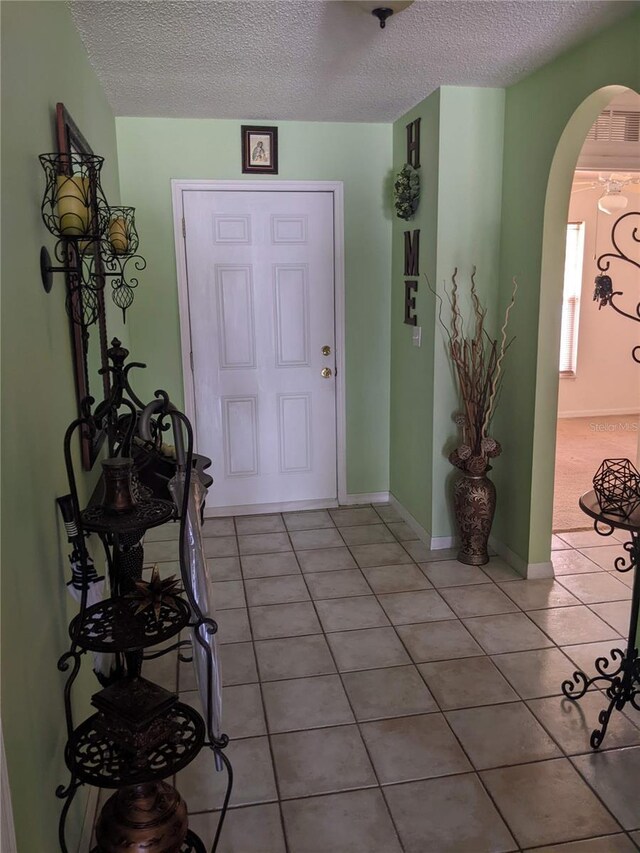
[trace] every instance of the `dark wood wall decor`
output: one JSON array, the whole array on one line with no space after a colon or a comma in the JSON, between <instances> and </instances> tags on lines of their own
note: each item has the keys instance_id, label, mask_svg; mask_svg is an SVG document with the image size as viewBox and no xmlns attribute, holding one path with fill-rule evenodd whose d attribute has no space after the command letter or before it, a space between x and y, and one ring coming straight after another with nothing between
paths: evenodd
<instances>
[{"instance_id":1,"label":"dark wood wall decor","mask_svg":"<svg viewBox=\"0 0 640 853\"><path fill-rule=\"evenodd\" d=\"M404 276L409 277L419 277L419 261L420 229L404 231ZM420 167L420 126L421 120L419 117L406 125L406 162L416 169ZM405 280L404 285L405 289L404 300L404 323L411 326L417 326L418 320L416 312L416 294L418 290L418 281Z\"/></svg>"},{"instance_id":2,"label":"dark wood wall decor","mask_svg":"<svg viewBox=\"0 0 640 853\"><path fill-rule=\"evenodd\" d=\"M404 275L407 277L419 277L419 245L420 229L415 229L414 231L404 231Z\"/></svg>"},{"instance_id":3,"label":"dark wood wall decor","mask_svg":"<svg viewBox=\"0 0 640 853\"><path fill-rule=\"evenodd\" d=\"M274 126L253 126L241 125L241 131L242 173L247 174L278 174L278 128Z\"/></svg>"},{"instance_id":4,"label":"dark wood wall decor","mask_svg":"<svg viewBox=\"0 0 640 853\"><path fill-rule=\"evenodd\" d=\"M416 118L415 120L406 125L407 143L407 151L406 162L416 169L420 167L420 128L421 118Z\"/></svg>"},{"instance_id":5,"label":"dark wood wall decor","mask_svg":"<svg viewBox=\"0 0 640 853\"><path fill-rule=\"evenodd\" d=\"M72 280L73 272L66 272L67 297L71 302L69 313L77 404L80 418L88 413L83 410L82 401L91 396L97 399L109 397L110 385L107 352L107 332L104 293L103 287L96 289L97 319L95 326L97 332L90 336L88 324L74 322L73 317L82 317L84 312L82 288ZM56 137L58 153L64 155L72 153L92 154L93 150L62 102L56 105ZM92 468L105 437L104 429L98 428L92 436L86 429L80 434L82 467L87 471ZM90 349L98 356L91 361L103 370L102 376L90 373ZM96 268L99 275L104 274L100 257L96 256ZM75 258L68 258L67 266L73 268L77 266ZM74 244L70 241L66 247L67 254L75 251Z\"/></svg>"},{"instance_id":6,"label":"dark wood wall decor","mask_svg":"<svg viewBox=\"0 0 640 853\"><path fill-rule=\"evenodd\" d=\"M404 323L408 325L415 326L417 325L417 314L415 314L416 300L415 294L418 289L418 281L405 281L404 319Z\"/></svg>"},{"instance_id":7,"label":"dark wood wall decor","mask_svg":"<svg viewBox=\"0 0 640 853\"><path fill-rule=\"evenodd\" d=\"M404 231L404 276L419 276L419 245L420 229L415 229L412 231ZM418 281L405 280L404 319L405 324L413 326L417 326L418 320L415 312L416 304L416 299L415 294L418 290Z\"/></svg>"}]
</instances>

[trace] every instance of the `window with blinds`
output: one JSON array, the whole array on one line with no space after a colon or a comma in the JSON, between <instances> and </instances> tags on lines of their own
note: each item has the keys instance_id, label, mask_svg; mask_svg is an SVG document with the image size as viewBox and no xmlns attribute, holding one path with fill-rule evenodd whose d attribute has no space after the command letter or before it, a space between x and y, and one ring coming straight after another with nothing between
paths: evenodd
<instances>
[{"instance_id":1,"label":"window with blinds","mask_svg":"<svg viewBox=\"0 0 640 853\"><path fill-rule=\"evenodd\" d=\"M561 376L570 377L576 374L580 304L584 250L584 222L568 223L567 229L561 328L560 362L559 369Z\"/></svg>"}]
</instances>

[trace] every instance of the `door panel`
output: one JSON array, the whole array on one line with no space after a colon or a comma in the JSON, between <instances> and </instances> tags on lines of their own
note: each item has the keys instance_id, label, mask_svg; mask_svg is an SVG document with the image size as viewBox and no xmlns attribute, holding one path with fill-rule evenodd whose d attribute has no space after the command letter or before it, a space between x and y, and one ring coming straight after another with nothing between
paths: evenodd
<instances>
[{"instance_id":1,"label":"door panel","mask_svg":"<svg viewBox=\"0 0 640 853\"><path fill-rule=\"evenodd\" d=\"M197 450L213 459L214 483L206 505L212 507L336 499L336 445L333 196L331 192L223 191L184 191L183 200L196 417L195 422ZM330 347L330 355L323 355L323 347ZM329 368L330 376L322 376L323 368Z\"/></svg>"}]
</instances>

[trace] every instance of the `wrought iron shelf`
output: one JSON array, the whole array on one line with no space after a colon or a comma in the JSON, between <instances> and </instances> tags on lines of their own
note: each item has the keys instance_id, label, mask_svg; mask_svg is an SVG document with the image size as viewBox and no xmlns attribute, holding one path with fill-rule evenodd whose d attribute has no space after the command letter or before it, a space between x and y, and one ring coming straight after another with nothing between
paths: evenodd
<instances>
[{"instance_id":1,"label":"wrought iron shelf","mask_svg":"<svg viewBox=\"0 0 640 853\"><path fill-rule=\"evenodd\" d=\"M562 692L568 698L574 701L581 699L592 685L603 688L609 703L598 715L599 726L593 730L589 742L593 749L599 748L604 739L613 709L620 711L629 703L640 712L640 658L637 641L638 620L640 609L640 508L635 509L626 519L600 512L595 492L591 491L583 495L579 501L581 509L593 519L596 532L603 536L612 535L614 528L629 532L631 539L623 545L627 555L621 555L613 561L615 570L621 572L634 571L630 620L626 649L612 648L608 656L598 657L595 662L596 675L590 676L581 670L576 670L571 677L562 683Z\"/></svg>"},{"instance_id":2,"label":"wrought iron shelf","mask_svg":"<svg viewBox=\"0 0 640 853\"><path fill-rule=\"evenodd\" d=\"M206 849L200 838L192 831L188 830L186 838L179 850L179 853L206 853ZM99 847L96 847L92 849L91 853L100 853Z\"/></svg>"},{"instance_id":3,"label":"wrought iron shelf","mask_svg":"<svg viewBox=\"0 0 640 853\"><path fill-rule=\"evenodd\" d=\"M129 533L133 531L143 531L161 525L175 517L175 506L168 501L152 498L137 505L131 512L116 514L109 512L100 505L90 505L81 514L82 526L86 531L107 534Z\"/></svg>"},{"instance_id":4,"label":"wrought iron shelf","mask_svg":"<svg viewBox=\"0 0 640 853\"><path fill-rule=\"evenodd\" d=\"M108 789L119 789L168 780L188 765L205 747L213 751L218 769L226 771L226 790L211 851L217 850L233 784L232 766L224 751L230 739L218 731L215 648L209 637L217 632L216 622L200 610L182 547L178 556L184 592L160 595L161 589L150 589L148 598L138 583L142 579L143 555L141 540L145 531L170 521L179 521L181 541L187 541L186 521L192 506L201 513L205 498L199 489L212 481L204 472L212 460L193 454L193 430L186 416L174 407L166 393L158 390L153 401L145 405L130 388L126 373L135 363L124 365L127 352L115 339L110 354L113 389L92 414L88 410L70 424L65 434L64 452L70 492L63 516L77 573L88 580L81 588L79 613L69 626L71 645L58 661L58 670L67 673L64 696L67 742L64 753L71 780L56 789L56 796L63 801L58 826L58 840L62 853L70 853L65 836L68 813L79 788L85 784ZM123 680L139 678L145 650L160 645L160 651L146 656L151 659L181 646L175 639L188 625L194 630L190 634L206 664L207 701L204 715L172 697L172 706L150 702L147 714L133 694L119 698L119 693L93 698L98 711L78 725L74 720L72 690L87 653L113 655L114 665L104 673L101 658L94 659L94 670L106 691ZM105 510L105 477L99 480L87 507L81 512L71 449L72 438L79 429L94 433L102 423L106 426L109 457L135 458L136 488L130 491L137 502L133 510L117 514ZM105 553L111 598L88 606L92 563L84 540L88 533L99 534ZM205 845L191 830L177 853L205 853ZM161 444L169 427L173 430L175 461L160 454ZM181 475L182 497L178 501L168 486L177 473ZM157 618L151 606L136 612L146 599L160 604ZM192 476L200 488L191 490ZM151 495L140 499L147 489Z\"/></svg>"},{"instance_id":5,"label":"wrought iron shelf","mask_svg":"<svg viewBox=\"0 0 640 853\"><path fill-rule=\"evenodd\" d=\"M185 767L194 759L205 743L205 725L201 716L190 706L177 702L167 714L167 721L175 725L175 734L172 739L151 750L139 763L130 754L120 749L96 725L99 714L92 715L75 730L65 749L65 760L72 776L81 782L104 788L114 788L161 780L173 775Z\"/></svg>"},{"instance_id":6,"label":"wrought iron shelf","mask_svg":"<svg viewBox=\"0 0 640 853\"><path fill-rule=\"evenodd\" d=\"M83 649L94 652L129 652L138 651L162 643L178 634L189 622L191 614L188 603L183 598L173 597L171 604L163 600L157 620L152 608L135 614L139 602L123 598L111 598L100 602L86 609L81 621L80 615L74 618L69 627L70 637Z\"/></svg>"}]
</instances>

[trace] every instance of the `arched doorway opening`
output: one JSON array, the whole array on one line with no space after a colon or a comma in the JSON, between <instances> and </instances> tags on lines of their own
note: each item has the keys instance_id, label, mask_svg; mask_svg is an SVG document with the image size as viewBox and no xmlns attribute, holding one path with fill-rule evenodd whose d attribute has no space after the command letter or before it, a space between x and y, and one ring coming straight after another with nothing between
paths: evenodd
<instances>
[{"instance_id":1,"label":"arched doorway opening","mask_svg":"<svg viewBox=\"0 0 640 853\"><path fill-rule=\"evenodd\" d=\"M614 85L602 88L591 94L572 115L557 145L549 175L545 202L541 275L533 457L535 461L532 477L530 542L546 543L546 547L551 550L557 418L558 406L560 342L565 249L571 189L578 157L591 127L599 115L614 98L629 91L626 87Z\"/></svg>"}]
</instances>

